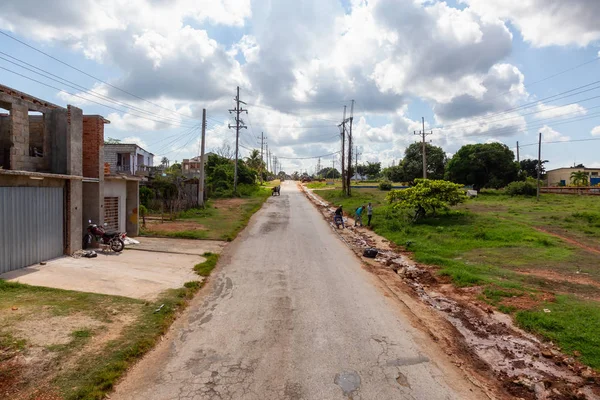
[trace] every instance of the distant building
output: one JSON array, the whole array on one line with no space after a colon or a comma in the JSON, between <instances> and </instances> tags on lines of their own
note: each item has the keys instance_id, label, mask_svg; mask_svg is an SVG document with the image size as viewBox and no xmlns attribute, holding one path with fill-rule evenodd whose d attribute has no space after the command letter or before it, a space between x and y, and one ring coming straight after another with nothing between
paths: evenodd
<instances>
[{"instance_id":1,"label":"distant building","mask_svg":"<svg viewBox=\"0 0 600 400\"><path fill-rule=\"evenodd\" d=\"M153 159L154 155L135 144L118 143L116 144L104 144L104 162L110 165L110 173L113 174L121 173L131 175L145 175L152 166L153 168Z\"/></svg>"},{"instance_id":2,"label":"distant building","mask_svg":"<svg viewBox=\"0 0 600 400\"><path fill-rule=\"evenodd\" d=\"M197 156L190 159L183 159L182 164L182 172L184 176L191 177L199 177L202 165L201 156ZM208 158L212 153L205 153L204 158L204 164L206 165Z\"/></svg>"},{"instance_id":3,"label":"distant building","mask_svg":"<svg viewBox=\"0 0 600 400\"><path fill-rule=\"evenodd\" d=\"M592 186L600 184L600 168L592 168L570 167L564 167L546 171L546 175L548 186L563 186L571 184L571 173L581 171L585 172L588 176L588 180L590 185Z\"/></svg>"}]
</instances>

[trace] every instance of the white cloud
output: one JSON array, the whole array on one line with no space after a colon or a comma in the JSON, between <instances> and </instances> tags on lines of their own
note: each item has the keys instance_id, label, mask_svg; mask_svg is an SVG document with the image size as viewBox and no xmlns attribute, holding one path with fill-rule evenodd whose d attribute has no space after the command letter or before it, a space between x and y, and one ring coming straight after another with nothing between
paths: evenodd
<instances>
[{"instance_id":1,"label":"white cloud","mask_svg":"<svg viewBox=\"0 0 600 400\"><path fill-rule=\"evenodd\" d=\"M572 104L565 106L558 106L543 104L539 104L536 108L537 113L534 115L536 119L552 118L565 117L573 117L586 114L587 112L586 108L578 104ZM526 113L530 112L528 109Z\"/></svg>"},{"instance_id":2,"label":"white cloud","mask_svg":"<svg viewBox=\"0 0 600 400\"><path fill-rule=\"evenodd\" d=\"M594 136L600 136L600 125L595 127L594 127L591 132L591 135Z\"/></svg>"},{"instance_id":3,"label":"white cloud","mask_svg":"<svg viewBox=\"0 0 600 400\"><path fill-rule=\"evenodd\" d=\"M124 143L132 144L136 144L141 147L145 149L147 149L147 145L145 141L141 138L136 136L129 136L131 137L126 137L121 141Z\"/></svg>"},{"instance_id":4,"label":"white cloud","mask_svg":"<svg viewBox=\"0 0 600 400\"><path fill-rule=\"evenodd\" d=\"M600 2L596 0L573 0L569 1L561 0L460 0L476 12L488 17L509 20L519 29L524 39L537 47L541 47L555 45L564 46L572 44L583 47L600 39L600 26L597 21L600 13Z\"/></svg>"},{"instance_id":5,"label":"white cloud","mask_svg":"<svg viewBox=\"0 0 600 400\"><path fill-rule=\"evenodd\" d=\"M563 135L559 132L546 125L545 125L539 130L542 134L542 140L545 141L566 141L570 140L570 136L565 136Z\"/></svg>"}]
</instances>

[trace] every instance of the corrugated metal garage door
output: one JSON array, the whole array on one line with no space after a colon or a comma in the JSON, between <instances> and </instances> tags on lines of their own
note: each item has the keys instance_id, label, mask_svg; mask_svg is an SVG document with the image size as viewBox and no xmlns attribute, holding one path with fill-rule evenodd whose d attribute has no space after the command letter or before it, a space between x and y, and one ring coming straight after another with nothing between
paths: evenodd
<instances>
[{"instance_id":1,"label":"corrugated metal garage door","mask_svg":"<svg viewBox=\"0 0 600 400\"><path fill-rule=\"evenodd\" d=\"M63 226L64 222L63 205L63 188L27 187L0 187L0 273L7 272L63 255Z\"/></svg>"}]
</instances>

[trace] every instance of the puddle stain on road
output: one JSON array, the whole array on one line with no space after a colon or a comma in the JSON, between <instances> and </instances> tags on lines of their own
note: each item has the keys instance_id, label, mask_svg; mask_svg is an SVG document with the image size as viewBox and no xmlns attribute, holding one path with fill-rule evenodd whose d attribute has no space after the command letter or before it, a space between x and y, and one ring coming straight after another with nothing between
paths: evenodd
<instances>
[{"instance_id":1,"label":"puddle stain on road","mask_svg":"<svg viewBox=\"0 0 600 400\"><path fill-rule=\"evenodd\" d=\"M343 372L336 374L334 381L342 390L345 396L352 398L353 394L360 388L361 382L360 376L357 372L353 371L343 371Z\"/></svg>"},{"instance_id":2,"label":"puddle stain on road","mask_svg":"<svg viewBox=\"0 0 600 400\"><path fill-rule=\"evenodd\" d=\"M404 374L400 373L399 372L399 376L396 379L397 382L402 386L406 387L411 388L411 387L406 376Z\"/></svg>"}]
</instances>

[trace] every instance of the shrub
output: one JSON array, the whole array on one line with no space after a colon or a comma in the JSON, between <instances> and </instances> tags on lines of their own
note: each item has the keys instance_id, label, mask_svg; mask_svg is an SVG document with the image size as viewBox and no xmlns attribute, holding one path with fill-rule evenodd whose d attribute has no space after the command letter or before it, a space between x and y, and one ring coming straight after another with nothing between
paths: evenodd
<instances>
[{"instance_id":1,"label":"shrub","mask_svg":"<svg viewBox=\"0 0 600 400\"><path fill-rule=\"evenodd\" d=\"M392 183L388 181L384 181L379 183L379 189L383 191L390 191L392 188Z\"/></svg>"},{"instance_id":2,"label":"shrub","mask_svg":"<svg viewBox=\"0 0 600 400\"><path fill-rule=\"evenodd\" d=\"M519 181L513 182L506 186L506 193L512 196L519 196L517 195L526 196L535 196L537 193L537 184L535 180L531 178L528 178L524 181Z\"/></svg>"},{"instance_id":3,"label":"shrub","mask_svg":"<svg viewBox=\"0 0 600 400\"><path fill-rule=\"evenodd\" d=\"M413 222L430 214L434 215L439 210L447 210L449 207L465 201L466 196L462 189L462 185L442 180L416 179L415 186L405 189L390 191L386 198L393 208L400 209L414 209Z\"/></svg>"}]
</instances>

